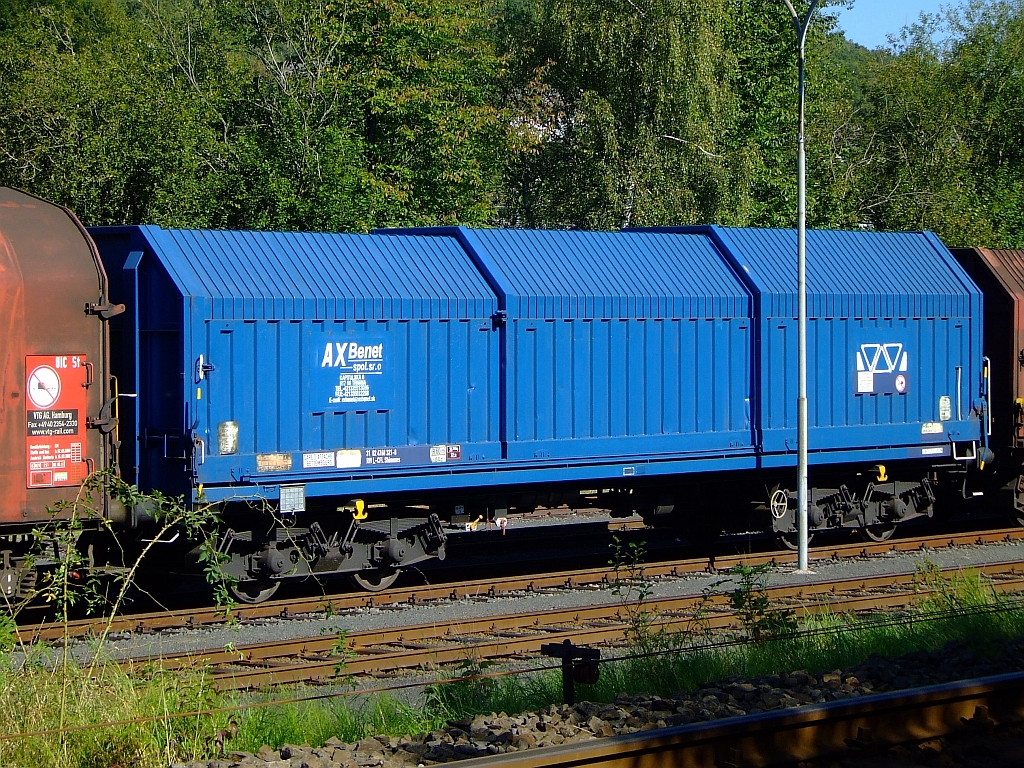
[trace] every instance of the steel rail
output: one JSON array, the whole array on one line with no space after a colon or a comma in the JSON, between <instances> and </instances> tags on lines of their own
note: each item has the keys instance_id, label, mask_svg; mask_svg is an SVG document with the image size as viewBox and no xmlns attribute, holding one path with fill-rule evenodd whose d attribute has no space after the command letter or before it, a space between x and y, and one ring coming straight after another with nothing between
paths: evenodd
<instances>
[{"instance_id":1,"label":"steel rail","mask_svg":"<svg viewBox=\"0 0 1024 768\"><path fill-rule=\"evenodd\" d=\"M1014 673L881 694L712 721L460 761L459 765L468 768L575 768L580 765L607 768L722 768L758 768L821 758L851 749L883 747L936 738L974 727L983 729L1024 721L1024 673Z\"/></svg>"},{"instance_id":2,"label":"steel rail","mask_svg":"<svg viewBox=\"0 0 1024 768\"><path fill-rule=\"evenodd\" d=\"M559 573L506 576L446 584L413 586L376 593L361 592L272 601L257 605L242 605L231 609L231 616L239 622L270 618L285 619L310 613L355 610L393 605L479 597L487 598L510 593L579 588L613 582L617 574L613 568L600 567ZM17 629L24 642L42 642L93 635L105 630L112 632L141 632L194 627L223 623L226 618L224 608L206 607L141 613L105 619L87 619L70 621L65 624L50 623L23 625ZM988 531L924 536L878 542L851 543L812 550L813 560L837 559L970 545L1024 540L1024 527L1015 527ZM796 553L788 550L692 558L643 565L642 571L646 578L671 577L697 573L723 571L739 565L752 566L772 562L782 565L795 562Z\"/></svg>"},{"instance_id":3,"label":"steel rail","mask_svg":"<svg viewBox=\"0 0 1024 768\"><path fill-rule=\"evenodd\" d=\"M214 685L223 690L302 681L323 682L339 674L360 675L464 661L468 657L483 659L536 654L542 644L569 639L575 643L594 644L623 641L631 625L628 609L619 603L488 617L449 624L424 624L381 630L368 630L347 635L342 649L337 634L240 646L229 651L217 650L160 659L133 659L123 662L127 667L149 662L171 669L193 666L212 666ZM920 588L916 571L875 577L838 579L812 584L776 586L767 591L773 601L789 601L799 616L827 610L853 612L906 606L929 590ZM727 595L710 597L689 595L648 601L642 608L656 619L649 624L652 631L679 632L699 626L719 631L736 625L736 615L727 607ZM993 579L993 588L1000 592L1024 592L1024 562L1014 561L977 566L973 569ZM695 621L696 611L704 611L698 625ZM961 571L954 566L943 573Z\"/></svg>"},{"instance_id":4,"label":"steel rail","mask_svg":"<svg viewBox=\"0 0 1024 768\"><path fill-rule=\"evenodd\" d=\"M337 677L380 674L384 672L421 667L432 668L445 664L464 662L469 658L481 659L517 658L538 653L541 645L569 640L575 643L590 645L620 642L625 639L630 624L617 623L606 627L549 628L540 634L505 639L471 640L465 644L433 647L406 647L374 655L371 648L361 649L362 655L354 659L346 659L344 655L323 659L316 658L281 660L271 658L258 662L236 661L235 666L243 669L214 670L212 676L215 687L221 691L246 689L288 683L306 682L324 684ZM907 592L898 595L839 598L827 608L844 612L903 607L913 598ZM692 617L654 620L649 626L651 631L678 632L692 627ZM737 620L731 612L727 615L710 617L705 624L709 629L718 630L734 626ZM1016 582L1014 592L1024 588L1023 580ZM822 610L827 606L823 604L815 607ZM815 612L813 608L808 608L807 614Z\"/></svg>"},{"instance_id":5,"label":"steel rail","mask_svg":"<svg viewBox=\"0 0 1024 768\"><path fill-rule=\"evenodd\" d=\"M391 628L353 632L346 635L346 650L354 651L375 646L464 637L472 634L542 629L567 624L576 625L600 620L619 622L629 621L629 610L619 602L602 605L550 609L483 617L450 623L427 623ZM834 580L809 584L770 587L768 593L772 600L800 601L833 597L843 593L902 588L912 584L916 572L908 571L902 573ZM336 634L244 645L232 651L196 652L181 658L200 657L210 664L226 663L243 653L247 661L290 655L302 656L325 652L337 646ZM642 609L651 614L690 613L700 607L724 609L728 602L727 595L715 595L708 598L693 594L645 601ZM1024 561L1006 561L976 568L981 573L992 578L1001 577L1011 579L996 585L1015 584L1024 573ZM953 566L944 572L955 572L962 569Z\"/></svg>"}]
</instances>

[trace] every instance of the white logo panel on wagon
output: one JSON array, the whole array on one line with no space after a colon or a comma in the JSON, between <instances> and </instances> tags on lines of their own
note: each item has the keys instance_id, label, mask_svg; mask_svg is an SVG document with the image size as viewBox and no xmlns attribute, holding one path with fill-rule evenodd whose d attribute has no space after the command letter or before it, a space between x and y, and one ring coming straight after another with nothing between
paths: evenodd
<instances>
[{"instance_id":1,"label":"white logo panel on wagon","mask_svg":"<svg viewBox=\"0 0 1024 768\"><path fill-rule=\"evenodd\" d=\"M906 394L909 388L908 352L902 343L863 343L856 354L855 387L855 394Z\"/></svg>"}]
</instances>

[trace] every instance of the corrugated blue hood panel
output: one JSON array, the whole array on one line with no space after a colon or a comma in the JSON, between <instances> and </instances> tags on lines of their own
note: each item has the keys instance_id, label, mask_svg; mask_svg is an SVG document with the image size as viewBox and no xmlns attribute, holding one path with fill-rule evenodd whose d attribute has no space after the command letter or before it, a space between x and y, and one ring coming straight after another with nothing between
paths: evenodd
<instances>
[{"instance_id":1,"label":"corrugated blue hood panel","mask_svg":"<svg viewBox=\"0 0 1024 768\"><path fill-rule=\"evenodd\" d=\"M393 319L490 317L497 308L497 298L457 242L447 239L323 233L198 230L171 230L148 226L138 228L183 295L210 299L213 319Z\"/></svg>"},{"instance_id":2,"label":"corrugated blue hood panel","mask_svg":"<svg viewBox=\"0 0 1024 768\"><path fill-rule=\"evenodd\" d=\"M461 245L455 239L364 235L178 230L132 226L93 230L103 257L118 278L116 295L128 306L111 324L121 390L137 394L130 420L139 439L125 442L125 464L143 486L195 493L199 483L208 490L316 479L320 495L328 482L357 471L428 469L440 463L501 460L499 331L493 319L499 300ZM220 440L226 429L233 430L233 443Z\"/></svg>"},{"instance_id":3,"label":"corrugated blue hood panel","mask_svg":"<svg viewBox=\"0 0 1024 768\"><path fill-rule=\"evenodd\" d=\"M413 230L394 230L395 234L406 232L458 238L504 300L504 308L513 316L524 318L650 318L725 318L750 317L752 304L751 295L708 235L679 236L653 233L502 229L429 228Z\"/></svg>"},{"instance_id":4,"label":"corrugated blue hood panel","mask_svg":"<svg viewBox=\"0 0 1024 768\"><path fill-rule=\"evenodd\" d=\"M970 317L972 298L980 293L936 236L926 232L890 232L807 230L807 308L809 317ZM769 317L795 317L797 313L796 279L797 263L797 230L705 226L673 228L676 233L710 233L761 292L762 312Z\"/></svg>"},{"instance_id":5,"label":"corrugated blue hood panel","mask_svg":"<svg viewBox=\"0 0 1024 768\"><path fill-rule=\"evenodd\" d=\"M714 452L735 454L751 451L753 434L750 420L753 298L749 289L708 235L539 230L429 228L391 231L459 241L497 293L507 314L501 327L503 440L508 460L555 461L601 455L628 457Z\"/></svg>"},{"instance_id":6,"label":"corrugated blue hood panel","mask_svg":"<svg viewBox=\"0 0 1024 768\"><path fill-rule=\"evenodd\" d=\"M900 233L812 230L807 232L807 347L809 442L812 451L848 450L862 445L909 446L913 456L940 455L921 451L947 450L949 441L978 440L978 421L969 415L981 390L981 293L937 237L927 232ZM711 236L755 295L758 333L753 368L756 379L755 420L762 452L792 454L797 448L797 232L793 230L701 226L648 230L689 235L700 232Z\"/></svg>"}]
</instances>

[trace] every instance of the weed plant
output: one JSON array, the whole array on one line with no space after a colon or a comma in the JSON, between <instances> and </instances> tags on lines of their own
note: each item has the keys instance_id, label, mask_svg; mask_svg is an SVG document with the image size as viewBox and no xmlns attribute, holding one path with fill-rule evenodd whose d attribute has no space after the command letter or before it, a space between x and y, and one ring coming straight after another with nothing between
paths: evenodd
<instances>
[{"instance_id":1,"label":"weed plant","mask_svg":"<svg viewBox=\"0 0 1024 768\"><path fill-rule=\"evenodd\" d=\"M29 554L30 565L38 559L46 564L37 589L17 601L0 594L5 609L0 616L0 733L0 765L63 768L101 766L148 766L205 754L216 733L209 718L152 720L173 713L206 709L216 698L204 674L181 675L147 670L131 673L104 663L104 647L113 617L120 610L146 556L156 541L175 530L202 542L200 560L216 595L228 594L212 532L218 520L215 509L207 504L188 509L180 501L157 494L144 495L119 479L110 469L90 474L73 500L60 502L49 510L51 517L32 530L34 548ZM156 534L133 560L121 553L123 564L92 569L87 552L88 533L110 532L110 523L101 512L106 495L126 506L146 505L155 519ZM33 600L50 604L64 628L63 642L54 649L27 645L18 634L15 616ZM82 667L72 655L68 623L73 612L102 613L110 617L93 643L91 659ZM101 723L147 719L151 721L104 728L88 727Z\"/></svg>"},{"instance_id":2,"label":"weed plant","mask_svg":"<svg viewBox=\"0 0 1024 768\"><path fill-rule=\"evenodd\" d=\"M58 668L45 663L22 664L16 669L7 658L0 669L0 717L4 723L3 733L40 734L16 739L0 739L0 766L7 768L110 768L150 768L177 762L215 758L234 750L257 752L263 744L278 747L286 743L320 745L332 736L349 742L377 734L403 735L433 730L445 724L438 711L430 713L386 696L350 697L244 709L232 714L222 711L206 715L166 718L170 715L257 703L282 696L282 688L263 694L231 696L216 693L202 669L188 672L125 671L115 665L99 665L90 677L86 668L72 665ZM296 698L324 693L322 688L289 688L284 694ZM97 728L87 726L118 722L127 724ZM44 732L60 728L70 729L59 735Z\"/></svg>"}]
</instances>

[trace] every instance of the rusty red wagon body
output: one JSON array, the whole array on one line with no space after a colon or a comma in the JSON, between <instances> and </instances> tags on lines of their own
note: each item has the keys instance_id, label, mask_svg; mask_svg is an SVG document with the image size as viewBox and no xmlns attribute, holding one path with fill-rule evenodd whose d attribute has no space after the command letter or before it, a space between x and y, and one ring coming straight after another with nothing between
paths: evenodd
<instances>
[{"instance_id":1,"label":"rusty red wagon body","mask_svg":"<svg viewBox=\"0 0 1024 768\"><path fill-rule=\"evenodd\" d=\"M7 533L25 530L50 517L56 508L77 498L84 478L91 472L110 464L114 425L109 387L106 318L117 310L106 303L106 274L83 224L67 209L13 189L0 188L0 441L0 522Z\"/></svg>"}]
</instances>

